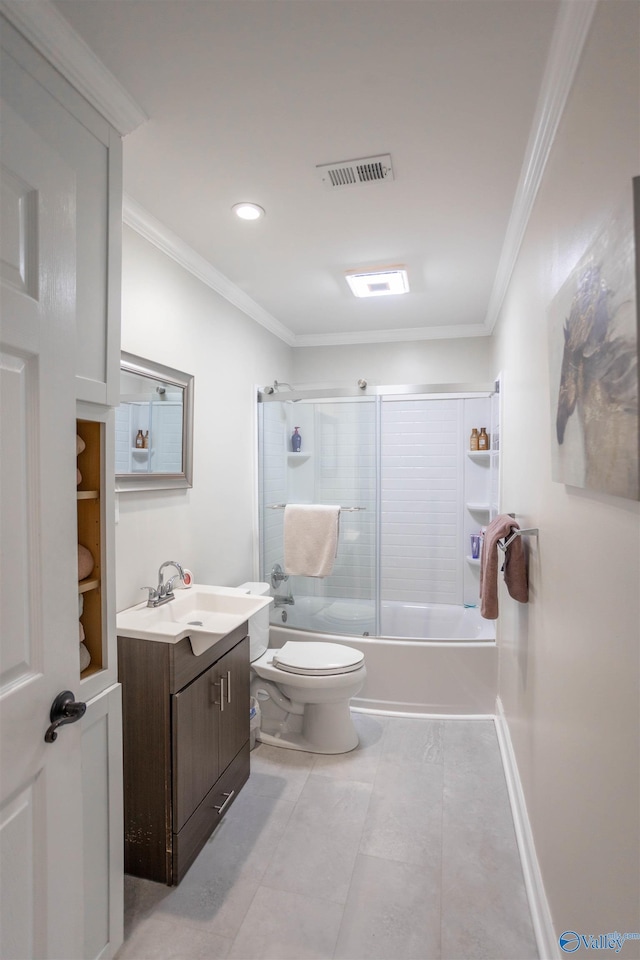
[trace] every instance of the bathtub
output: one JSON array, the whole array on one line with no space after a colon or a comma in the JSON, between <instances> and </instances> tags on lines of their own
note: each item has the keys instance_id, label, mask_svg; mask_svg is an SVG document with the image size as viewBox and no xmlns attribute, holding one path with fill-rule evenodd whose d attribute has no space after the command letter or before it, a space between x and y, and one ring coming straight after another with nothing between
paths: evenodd
<instances>
[{"instance_id":1,"label":"bathtub","mask_svg":"<svg viewBox=\"0 0 640 960\"><path fill-rule=\"evenodd\" d=\"M439 604L410 604L384 601L381 606L381 636L371 636L375 629L374 606L366 601L296 596L295 604L271 609L269 646L280 647L287 641L305 642L316 641L343 643L362 651L365 656L368 677L359 695L351 701L353 709L404 715L452 716L494 716L497 691L497 653L494 622L481 619L478 609Z\"/></svg>"}]
</instances>

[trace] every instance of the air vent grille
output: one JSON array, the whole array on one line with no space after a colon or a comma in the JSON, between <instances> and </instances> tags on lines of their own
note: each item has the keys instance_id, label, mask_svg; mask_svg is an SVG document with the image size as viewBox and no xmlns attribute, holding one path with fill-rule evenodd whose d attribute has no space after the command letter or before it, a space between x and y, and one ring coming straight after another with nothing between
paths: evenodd
<instances>
[{"instance_id":1,"label":"air vent grille","mask_svg":"<svg viewBox=\"0 0 640 960\"><path fill-rule=\"evenodd\" d=\"M330 188L357 185L377 181L393 180L394 176L390 154L316 166L322 181Z\"/></svg>"}]
</instances>

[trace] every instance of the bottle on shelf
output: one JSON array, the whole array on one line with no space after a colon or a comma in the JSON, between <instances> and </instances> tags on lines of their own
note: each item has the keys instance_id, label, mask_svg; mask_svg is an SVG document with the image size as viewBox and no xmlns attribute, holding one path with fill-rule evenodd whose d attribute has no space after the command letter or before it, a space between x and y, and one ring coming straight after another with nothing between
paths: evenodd
<instances>
[{"instance_id":1,"label":"bottle on shelf","mask_svg":"<svg viewBox=\"0 0 640 960\"><path fill-rule=\"evenodd\" d=\"M291 439L291 447L293 452L296 453L300 452L301 448L302 439L299 431L299 427L295 426Z\"/></svg>"},{"instance_id":2,"label":"bottle on shelf","mask_svg":"<svg viewBox=\"0 0 640 960\"><path fill-rule=\"evenodd\" d=\"M142 429L139 429L136 436L135 441L135 445L136 449L142 449L144 446L144 437Z\"/></svg>"},{"instance_id":3,"label":"bottle on shelf","mask_svg":"<svg viewBox=\"0 0 640 960\"><path fill-rule=\"evenodd\" d=\"M477 451L479 448L479 439L478 432L477 428L473 428L471 432L469 449L472 451Z\"/></svg>"},{"instance_id":4,"label":"bottle on shelf","mask_svg":"<svg viewBox=\"0 0 640 960\"><path fill-rule=\"evenodd\" d=\"M478 451L485 451L489 450L489 438L486 431L486 427L482 427L479 434L478 439Z\"/></svg>"},{"instance_id":5,"label":"bottle on shelf","mask_svg":"<svg viewBox=\"0 0 640 960\"><path fill-rule=\"evenodd\" d=\"M149 446L149 431L147 430L144 435L143 440L143 448L148 450Z\"/></svg>"}]
</instances>

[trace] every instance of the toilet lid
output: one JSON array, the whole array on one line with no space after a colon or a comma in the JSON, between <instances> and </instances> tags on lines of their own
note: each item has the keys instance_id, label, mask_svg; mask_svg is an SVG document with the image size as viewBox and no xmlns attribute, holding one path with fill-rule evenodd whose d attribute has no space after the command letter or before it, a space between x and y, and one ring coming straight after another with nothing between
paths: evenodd
<instances>
[{"instance_id":1,"label":"toilet lid","mask_svg":"<svg viewBox=\"0 0 640 960\"><path fill-rule=\"evenodd\" d=\"M324 676L337 675L351 672L360 668L364 662L364 654L353 648L339 644L319 642L300 642L288 641L273 654L273 665L284 671L296 674Z\"/></svg>"}]
</instances>

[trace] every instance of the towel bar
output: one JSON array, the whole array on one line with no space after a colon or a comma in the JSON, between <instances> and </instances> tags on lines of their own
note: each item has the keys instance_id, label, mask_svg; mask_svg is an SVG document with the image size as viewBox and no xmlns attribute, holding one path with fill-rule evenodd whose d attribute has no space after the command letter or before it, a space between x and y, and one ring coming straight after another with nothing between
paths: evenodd
<instances>
[{"instance_id":1,"label":"towel bar","mask_svg":"<svg viewBox=\"0 0 640 960\"><path fill-rule=\"evenodd\" d=\"M355 512L366 511L367 507L357 506L353 506L347 507L341 506L340 509L343 512ZM288 505L283 503L278 504L271 504L267 505L267 509L283 509Z\"/></svg>"},{"instance_id":2,"label":"towel bar","mask_svg":"<svg viewBox=\"0 0 640 960\"><path fill-rule=\"evenodd\" d=\"M497 545L499 549L505 552L514 539L518 536L538 536L539 530L538 528L528 528L524 529L514 529L504 543L498 541Z\"/></svg>"}]
</instances>

